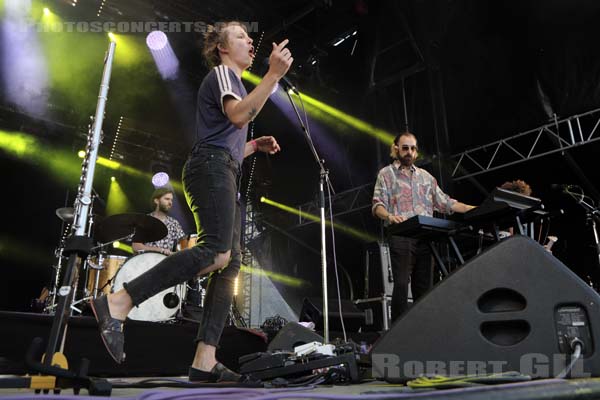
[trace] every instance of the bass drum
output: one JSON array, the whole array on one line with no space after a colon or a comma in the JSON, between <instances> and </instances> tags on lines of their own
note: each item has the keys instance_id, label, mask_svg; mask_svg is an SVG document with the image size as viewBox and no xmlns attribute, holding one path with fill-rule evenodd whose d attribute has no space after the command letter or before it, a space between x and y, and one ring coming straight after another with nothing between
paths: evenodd
<instances>
[{"instance_id":1,"label":"bass drum","mask_svg":"<svg viewBox=\"0 0 600 400\"><path fill-rule=\"evenodd\" d=\"M185 285L179 285L166 289L151 297L130 311L128 318L134 320L159 322L174 319L180 307L181 301L184 296ZM153 252L146 252L134 256L127 260L122 266L115 277L112 288L115 292L123 287L123 283L129 282L141 275L152 268L166 257L165 255Z\"/></svg>"}]
</instances>

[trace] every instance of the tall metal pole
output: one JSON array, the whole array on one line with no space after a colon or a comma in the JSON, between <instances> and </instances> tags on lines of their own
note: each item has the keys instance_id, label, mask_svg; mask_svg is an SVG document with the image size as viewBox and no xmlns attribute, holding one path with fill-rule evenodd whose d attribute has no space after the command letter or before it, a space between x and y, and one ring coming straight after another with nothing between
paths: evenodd
<instances>
[{"instance_id":1,"label":"tall metal pole","mask_svg":"<svg viewBox=\"0 0 600 400\"><path fill-rule=\"evenodd\" d=\"M320 171L319 191L320 213L321 254L322 281L323 303L324 339L325 343L329 343L329 323L328 304L327 252L325 228L326 227L325 210L325 204L324 185L327 184L329 189L333 191L329 177L329 172L325 167L325 161L319 155L315 147L307 125L303 121L297 108L295 103L292 98L290 92L286 89L286 93L299 122L310 150L315 159ZM298 96L301 100L300 92L294 91Z\"/></svg>"},{"instance_id":2,"label":"tall metal pole","mask_svg":"<svg viewBox=\"0 0 600 400\"><path fill-rule=\"evenodd\" d=\"M104 70L99 93L97 106L93 124L89 132L85 156L82 163L82 171L76 199L74 205L74 222L71 235L68 239L64 251L69 257L65 274L61 286L58 291L59 300L46 349L46 356L44 360L44 365L51 366L53 357L59 343L64 344L70 313L70 308L75 292L74 286L77 280L79 267L83 258L87 257L92 246L92 242L86 231L88 214L92 200L92 187L101 136L103 120L116 44L111 42L104 61Z\"/></svg>"}]
</instances>

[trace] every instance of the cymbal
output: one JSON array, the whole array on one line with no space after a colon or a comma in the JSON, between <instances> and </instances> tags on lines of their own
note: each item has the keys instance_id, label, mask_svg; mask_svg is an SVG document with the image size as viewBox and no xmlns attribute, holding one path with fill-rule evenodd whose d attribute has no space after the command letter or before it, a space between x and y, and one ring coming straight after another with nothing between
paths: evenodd
<instances>
[{"instance_id":1,"label":"cymbal","mask_svg":"<svg viewBox=\"0 0 600 400\"><path fill-rule=\"evenodd\" d=\"M96 225L94 233L95 239L104 243L119 239L131 234L135 233L132 240L134 242L151 242L159 240L165 237L168 233L167 228L160 220L149 215L137 213L126 213L122 214L118 214L107 217Z\"/></svg>"},{"instance_id":2,"label":"cymbal","mask_svg":"<svg viewBox=\"0 0 600 400\"><path fill-rule=\"evenodd\" d=\"M63 221L68 223L72 223L74 219L74 208L72 207L64 207L60 208L57 208L55 212L58 217Z\"/></svg>"}]
</instances>

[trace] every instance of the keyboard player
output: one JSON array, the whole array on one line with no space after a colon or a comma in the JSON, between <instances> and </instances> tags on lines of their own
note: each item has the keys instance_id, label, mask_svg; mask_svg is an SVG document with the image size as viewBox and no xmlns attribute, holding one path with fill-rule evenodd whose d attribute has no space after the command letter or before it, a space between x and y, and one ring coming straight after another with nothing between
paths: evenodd
<instances>
[{"instance_id":1,"label":"keyboard player","mask_svg":"<svg viewBox=\"0 0 600 400\"><path fill-rule=\"evenodd\" d=\"M372 211L375 216L384 221L386 227L392 224L398 224L415 215L433 216L434 211L449 214L454 212L465 213L475 207L462 203L446 195L438 185L436 180L430 173L413 165L418 156L417 137L409 132L403 132L396 136L391 146L390 156L393 162L379 171L372 201ZM422 296L432 285L432 255L427 243L408 237L388 236L394 286L391 305L392 311L392 320L398 318L407 308L408 286L410 281L414 300Z\"/></svg>"}]
</instances>

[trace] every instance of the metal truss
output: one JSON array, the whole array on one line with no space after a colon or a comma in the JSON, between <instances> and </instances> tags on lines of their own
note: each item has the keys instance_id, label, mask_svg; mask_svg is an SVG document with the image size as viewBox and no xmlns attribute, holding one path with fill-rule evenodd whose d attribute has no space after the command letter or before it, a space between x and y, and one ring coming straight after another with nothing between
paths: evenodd
<instances>
[{"instance_id":1,"label":"metal truss","mask_svg":"<svg viewBox=\"0 0 600 400\"><path fill-rule=\"evenodd\" d=\"M342 192L336 194L331 197L331 201L334 217L352 213L356 211L371 207L373 193L374 183L369 183L364 185ZM290 228L292 229L311 224L316 222L310 216L319 216L319 204L314 201L303 204L298 207L299 214L298 219L298 223ZM329 200L325 199L326 215L329 215Z\"/></svg>"},{"instance_id":2,"label":"metal truss","mask_svg":"<svg viewBox=\"0 0 600 400\"><path fill-rule=\"evenodd\" d=\"M455 165L452 175L453 181L458 181L488 172L555 153L560 152L600 140L597 130L600 123L600 108L579 115L575 115L561 120L557 120L528 131L453 155L449 158Z\"/></svg>"},{"instance_id":3,"label":"metal truss","mask_svg":"<svg viewBox=\"0 0 600 400\"><path fill-rule=\"evenodd\" d=\"M244 227L244 231L242 235L242 265L247 267L251 270L257 266L254 257L249 249L248 245L259 233L256 226L256 213L251 202L246 205L246 218ZM240 272L238 276L238 291L237 302L241 319L243 319L247 325L251 325L253 276L250 272Z\"/></svg>"}]
</instances>

